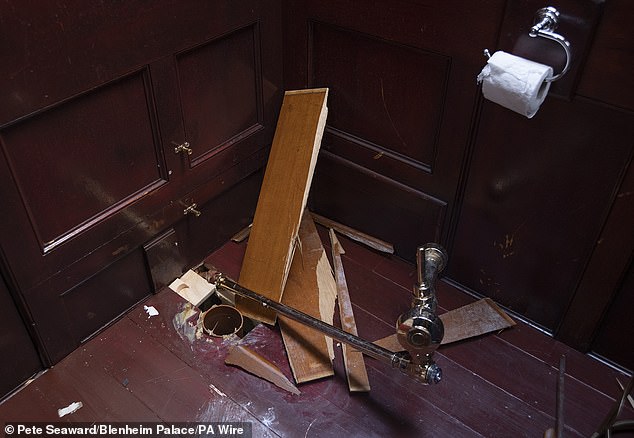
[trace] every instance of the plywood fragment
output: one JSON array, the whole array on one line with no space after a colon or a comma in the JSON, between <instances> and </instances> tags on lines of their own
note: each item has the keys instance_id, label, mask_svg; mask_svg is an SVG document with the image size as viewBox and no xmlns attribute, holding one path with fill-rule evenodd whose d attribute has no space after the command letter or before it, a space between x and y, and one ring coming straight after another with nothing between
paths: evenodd
<instances>
[{"instance_id":1,"label":"plywood fragment","mask_svg":"<svg viewBox=\"0 0 634 438\"><path fill-rule=\"evenodd\" d=\"M473 303L445 313L446 314L439 315L445 327L445 333L442 344L447 344L480 335L496 331L513 326L515 323L494 301L489 298L484 298Z\"/></svg>"},{"instance_id":2,"label":"plywood fragment","mask_svg":"<svg viewBox=\"0 0 634 438\"><path fill-rule=\"evenodd\" d=\"M183 276L174 280L169 286L170 289L175 292L196 307L203 303L215 290L214 286L205 279L192 270L188 270Z\"/></svg>"},{"instance_id":3,"label":"plywood fragment","mask_svg":"<svg viewBox=\"0 0 634 438\"><path fill-rule=\"evenodd\" d=\"M515 322L494 302L488 297L450 311L438 316L443 322L445 333L441 345L447 344L469 338L504 329L515 325ZM404 350L397 339L396 334L392 334L373 343L394 352Z\"/></svg>"},{"instance_id":4,"label":"plywood fragment","mask_svg":"<svg viewBox=\"0 0 634 438\"><path fill-rule=\"evenodd\" d=\"M256 352L243 345L239 344L231 348L225 360L226 364L237 366L251 373L268 381L285 390L297 395L301 394L299 390L288 380L276 365Z\"/></svg>"},{"instance_id":5,"label":"plywood fragment","mask_svg":"<svg viewBox=\"0 0 634 438\"><path fill-rule=\"evenodd\" d=\"M344 271L341 256L345 252L338 240L333 229L330 229L330 236L332 248L332 255L337 288L338 304L342 329L348 333L358 336L357 330ZM346 344L342 344L342 349L349 389L354 392L365 392L370 391L370 385L362 353Z\"/></svg>"},{"instance_id":6,"label":"plywood fragment","mask_svg":"<svg viewBox=\"0 0 634 438\"><path fill-rule=\"evenodd\" d=\"M282 303L323 321L332 324L337 291L334 277L320 238L310 214L305 212L302 219L299 232L300 248L295 253L282 299ZM333 375L332 359L335 358L331 339L325 337L322 333L281 315L279 322L290 365L296 382L302 383Z\"/></svg>"},{"instance_id":7,"label":"plywood fragment","mask_svg":"<svg viewBox=\"0 0 634 438\"><path fill-rule=\"evenodd\" d=\"M307 199L326 121L327 111L326 103L328 88L286 92L282 106L269 158L239 279L241 285L276 301L281 300L293 257L301 218ZM244 315L269 324L274 324L276 320L276 312L264 308L258 303L238 296L236 302L238 308Z\"/></svg>"}]
</instances>

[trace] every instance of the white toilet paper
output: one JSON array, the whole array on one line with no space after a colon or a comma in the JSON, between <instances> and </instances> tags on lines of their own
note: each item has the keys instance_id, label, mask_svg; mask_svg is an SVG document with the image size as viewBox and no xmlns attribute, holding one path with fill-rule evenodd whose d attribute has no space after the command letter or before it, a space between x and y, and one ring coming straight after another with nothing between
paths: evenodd
<instances>
[{"instance_id":1,"label":"white toilet paper","mask_svg":"<svg viewBox=\"0 0 634 438\"><path fill-rule=\"evenodd\" d=\"M482 82L482 91L485 98L525 116L530 119L535 115L546 96L550 87L550 82L544 81L553 76L553 69L548 66L500 51L490 57L487 64L478 76L478 82Z\"/></svg>"}]
</instances>

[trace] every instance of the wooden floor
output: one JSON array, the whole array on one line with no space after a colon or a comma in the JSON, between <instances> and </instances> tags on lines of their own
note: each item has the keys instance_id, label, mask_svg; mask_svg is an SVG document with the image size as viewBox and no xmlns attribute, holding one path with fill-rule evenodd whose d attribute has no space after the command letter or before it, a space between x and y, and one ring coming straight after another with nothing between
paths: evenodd
<instances>
[{"instance_id":1,"label":"wooden floor","mask_svg":"<svg viewBox=\"0 0 634 438\"><path fill-rule=\"evenodd\" d=\"M253 437L410 437L432 436L437 437L541 437L546 429L554 425L557 368L561 354L566 354L565 401L566 436L590 436L603 420L619 392L615 377L624 382L627 377L588 357L573 350L522 323L504 332L441 347L436 358L445 375L440 385L424 386L372 359L366 359L372 389L371 393L349 395L342 367L340 349L336 348L336 377L298 386L303 394L295 396L238 369L224 365L223 360L232 341L197 336L193 311L180 297L166 289L147 300L1 405L0 421L130 421L252 421ZM415 267L399 259L384 256L341 237L346 253L343 260L360 336L374 340L392 333L397 316L409 306ZM206 260L236 279L246 245L229 242ZM291 376L278 329L266 329L254 346ZM441 312L466 304L473 299L441 281L438 290ZM58 420L57 410L79 400L84 407ZM161 314L149 318L142 305L153 305ZM634 411L629 407L621 416L634 418Z\"/></svg>"}]
</instances>

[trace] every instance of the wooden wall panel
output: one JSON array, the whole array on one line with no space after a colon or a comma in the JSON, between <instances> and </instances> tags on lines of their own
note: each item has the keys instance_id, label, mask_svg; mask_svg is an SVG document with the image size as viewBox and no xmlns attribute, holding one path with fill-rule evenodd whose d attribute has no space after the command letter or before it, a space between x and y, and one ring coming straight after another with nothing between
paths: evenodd
<instances>
[{"instance_id":1,"label":"wooden wall panel","mask_svg":"<svg viewBox=\"0 0 634 438\"><path fill-rule=\"evenodd\" d=\"M2 276L0 276L0 334L0 353L4 359L0 363L0 400L6 394L17 387L24 381L43 368L36 348L16 305Z\"/></svg>"},{"instance_id":2,"label":"wooden wall panel","mask_svg":"<svg viewBox=\"0 0 634 438\"><path fill-rule=\"evenodd\" d=\"M591 102L579 100L571 103L550 98L542 107L534 119L529 120L488 102L484 104L471 170L451 258L449 274L464 286L490 297L551 331L555 330L562 319L593 250L613 201L630 157L634 135L634 117L613 109L598 107Z\"/></svg>"},{"instance_id":3,"label":"wooden wall panel","mask_svg":"<svg viewBox=\"0 0 634 438\"><path fill-rule=\"evenodd\" d=\"M317 213L339 218L340 222L394 244L396 252L404 257L414 258L417 246L424 242L440 241L442 228L446 215L447 206L445 202L391 180L328 152L320 156L315 174L310 202L310 209Z\"/></svg>"},{"instance_id":4,"label":"wooden wall panel","mask_svg":"<svg viewBox=\"0 0 634 438\"><path fill-rule=\"evenodd\" d=\"M406 164L428 172L432 172L445 99L450 62L449 57L383 40L373 36L316 22L310 25L312 48L310 56L312 69L312 84L316 86L328 86L331 90L332 109L328 118L330 142L335 145L341 136L371 150L376 154L387 155Z\"/></svg>"},{"instance_id":5,"label":"wooden wall panel","mask_svg":"<svg viewBox=\"0 0 634 438\"><path fill-rule=\"evenodd\" d=\"M535 119L528 120L483 99L475 78L486 61L482 49L504 50L561 68L564 51L554 42L527 37L536 11L545 5L536 0L485 1L474 3L432 0L363 2L354 0L333 3L305 0L284 2L286 85L331 86L331 113L312 195L313 206L329 216L394 243L400 256L410 258L411 248L425 239L437 239L450 249L449 277L468 292L491 297L548 330L567 340L583 335L588 348L592 332L614 293L615 281L632 249L617 236L632 232L624 220L606 221L633 152L634 138L632 113L631 48L630 1L562 0L555 5L561 13L559 31L571 41L573 57L570 72L554 86ZM607 282L600 281L606 271L600 268L614 260ZM619 193L620 212L631 200Z\"/></svg>"},{"instance_id":6,"label":"wooden wall panel","mask_svg":"<svg viewBox=\"0 0 634 438\"><path fill-rule=\"evenodd\" d=\"M497 29L496 24L503 14L503 1L488 1L466 6L464 2L400 1L367 3L360 1L340 2L333 4L305 0L285 3L285 82L288 87L329 86L332 93L331 110L322 149L353 164L348 170L360 186L374 187L380 177L382 187L393 185L394 194L403 191L425 198L437 200L442 206L443 214L439 215L436 206L427 209L427 201L414 203L410 214L431 228L419 229L407 218L400 226L395 217L373 214L348 213L343 205L382 205L369 190L356 191L344 186L333 186L334 180L320 185L319 178L329 173L323 164L314 189L315 205L322 205L334 191L339 203L336 213L327 212L332 218L368 232L373 231L384 238L387 233L397 248L408 248L400 256L413 260L416 239L432 235L444 244L448 236L463 164L469 145L469 132L478 94L474 79L483 63L482 49L494 43ZM401 227L398 233L385 230Z\"/></svg>"},{"instance_id":7,"label":"wooden wall panel","mask_svg":"<svg viewBox=\"0 0 634 438\"><path fill-rule=\"evenodd\" d=\"M261 75L256 47L259 47L259 28L255 25L250 25L177 55L175 59L181 96L185 136L194 150L190 160L194 166L199 161L208 158L219 149L257 130L262 129L262 121Z\"/></svg>"},{"instance_id":8,"label":"wooden wall panel","mask_svg":"<svg viewBox=\"0 0 634 438\"><path fill-rule=\"evenodd\" d=\"M160 197L169 191L169 172L159 135L152 92L147 70L143 69L53 106L1 129L2 154L0 178L4 212L15 220L2 222L3 240L13 272L23 289L31 287L130 229L144 222L144 217L159 208Z\"/></svg>"},{"instance_id":9,"label":"wooden wall panel","mask_svg":"<svg viewBox=\"0 0 634 438\"><path fill-rule=\"evenodd\" d=\"M564 318L559 327L557 337L564 342L584 351L592 348L594 335L599 331L604 317L609 312L620 310L610 310L616 295L622 288L621 284L631 262L634 251L634 234L632 230L634 219L634 166L631 159L600 236L597 238L594 250ZM608 345L602 342L595 345L606 357L610 357L609 347L614 346L619 351L619 337L614 342ZM629 305L620 305L625 308L634 308L634 296L625 294L630 298Z\"/></svg>"},{"instance_id":10,"label":"wooden wall panel","mask_svg":"<svg viewBox=\"0 0 634 438\"><path fill-rule=\"evenodd\" d=\"M195 192L192 196L201 198L205 196L204 192L208 192L207 196L211 199L208 203L201 207L201 218L190 217L178 223L175 228L176 234L181 244L181 252L188 262L186 265L199 262L210 253L210 248L218 248L228 241L231 236L251 224L253 219L264 172L260 167L262 156L252 157L250 166L246 163L236 166L235 172L239 172L241 182L227 187L223 186L231 183L230 174Z\"/></svg>"},{"instance_id":11,"label":"wooden wall panel","mask_svg":"<svg viewBox=\"0 0 634 438\"><path fill-rule=\"evenodd\" d=\"M56 362L118 314L149 293L147 265L140 254L142 245L173 226L186 264L194 263L252 219L254 178L241 189L240 181L256 173L265 163L282 94L280 3L276 0L221 1L171 0L87 3L65 0L54 3L4 2L0 7L3 24L0 39L6 58L0 66L0 99L4 100L0 112L0 207L4 213L0 223L0 242L7 251L7 270L16 281L11 285L34 316L36 330L41 331L47 364ZM194 151L192 155L175 153L174 146L189 141ZM195 203L202 217L184 216L184 210Z\"/></svg>"},{"instance_id":12,"label":"wooden wall panel","mask_svg":"<svg viewBox=\"0 0 634 438\"><path fill-rule=\"evenodd\" d=\"M599 26L579 84L578 94L631 111L634 110L634 84L631 79L634 68L634 26L630 25L633 14L631 1L626 0L610 0L604 3L604 12Z\"/></svg>"},{"instance_id":13,"label":"wooden wall panel","mask_svg":"<svg viewBox=\"0 0 634 438\"><path fill-rule=\"evenodd\" d=\"M211 39L232 29L236 29L266 16L265 27L275 24L268 19L279 13L279 4L271 1L242 1L161 0L148 3L143 0L132 0L124 2L86 2L79 0L66 0L50 2L12 0L2 4L3 25L1 33L4 59L0 69L0 77L7 79L0 88L0 125L81 92L117 78L153 62ZM266 46L276 38L274 29L265 33Z\"/></svg>"},{"instance_id":14,"label":"wooden wall panel","mask_svg":"<svg viewBox=\"0 0 634 438\"><path fill-rule=\"evenodd\" d=\"M70 330L73 334L77 345L84 341L100 329L144 298L152 291L149 280L144 268L144 260L142 251L138 249L119 261L73 288L60 294L61 300L65 309L66 323L70 325ZM53 332L59 322L50 314L40 316L39 320L43 326L45 321L51 324Z\"/></svg>"},{"instance_id":15,"label":"wooden wall panel","mask_svg":"<svg viewBox=\"0 0 634 438\"><path fill-rule=\"evenodd\" d=\"M47 253L60 244L85 230L96 222L115 214L165 182L166 172L154 121L152 98L145 86L146 73L142 71L83 94L0 131L0 140L10 166L12 176L19 191L42 252Z\"/></svg>"},{"instance_id":16,"label":"wooden wall panel","mask_svg":"<svg viewBox=\"0 0 634 438\"><path fill-rule=\"evenodd\" d=\"M631 318L632 305L634 302L634 263L630 262L630 266L625 274L622 285L616 295L609 310L605 315L600 328L596 334L591 347L592 351L617 363L633 372L634 370L634 352L631 341L634 337L634 325Z\"/></svg>"},{"instance_id":17,"label":"wooden wall panel","mask_svg":"<svg viewBox=\"0 0 634 438\"><path fill-rule=\"evenodd\" d=\"M97 251L85 256L80 263L75 263L66 268L58 275L51 276L35 286L21 291L34 319L36 329L43 341L43 354L48 360L47 365L52 365L79 346L89 336L100 330L105 324L152 291L151 276L140 245L135 247L132 243L150 241L162 227L173 225L179 244L179 251L183 259L178 267L182 272L202 260L209 251L227 241L229 237L252 221L261 175L259 171L263 157L261 153L234 166L195 191L178 200L176 208L162 210L148 217L143 226L135 227L102 247L115 259L104 266L104 256ZM183 205L192 203L192 198L211 200L198 206L201 213L200 217L183 216Z\"/></svg>"}]
</instances>

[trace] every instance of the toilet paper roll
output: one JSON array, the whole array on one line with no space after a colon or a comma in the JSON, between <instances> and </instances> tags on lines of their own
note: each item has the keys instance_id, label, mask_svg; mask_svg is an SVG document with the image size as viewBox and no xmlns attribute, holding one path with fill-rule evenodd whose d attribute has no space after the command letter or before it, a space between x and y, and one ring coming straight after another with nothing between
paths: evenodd
<instances>
[{"instance_id":1,"label":"toilet paper roll","mask_svg":"<svg viewBox=\"0 0 634 438\"><path fill-rule=\"evenodd\" d=\"M485 98L511 110L530 118L534 116L545 99L551 84L545 81L553 76L553 69L549 66L512 55L499 50L490 57L487 64L477 78L482 84L482 91Z\"/></svg>"}]
</instances>

